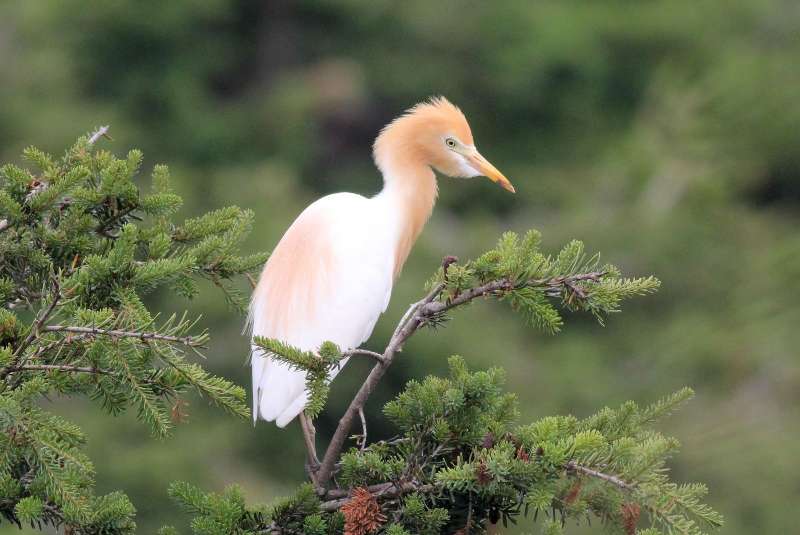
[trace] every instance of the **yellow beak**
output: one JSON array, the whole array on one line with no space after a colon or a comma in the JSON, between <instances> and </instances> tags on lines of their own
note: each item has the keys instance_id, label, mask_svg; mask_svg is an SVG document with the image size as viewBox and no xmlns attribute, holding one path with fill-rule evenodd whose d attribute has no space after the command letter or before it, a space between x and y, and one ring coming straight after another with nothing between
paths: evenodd
<instances>
[{"instance_id":1,"label":"yellow beak","mask_svg":"<svg viewBox=\"0 0 800 535\"><path fill-rule=\"evenodd\" d=\"M465 155L467 160L474 169L494 182L498 183L502 187L511 193L515 193L515 189L508 179L493 165L480 154L477 150L474 150Z\"/></svg>"}]
</instances>

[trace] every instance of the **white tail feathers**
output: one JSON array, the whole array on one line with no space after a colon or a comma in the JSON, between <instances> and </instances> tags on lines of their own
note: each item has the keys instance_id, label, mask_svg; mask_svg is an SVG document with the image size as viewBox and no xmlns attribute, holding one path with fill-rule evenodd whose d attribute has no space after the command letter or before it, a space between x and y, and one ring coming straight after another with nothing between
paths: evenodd
<instances>
[{"instance_id":1,"label":"white tail feathers","mask_svg":"<svg viewBox=\"0 0 800 535\"><path fill-rule=\"evenodd\" d=\"M254 423L260 418L267 421L275 421L279 427L284 427L303 410L307 402L307 397L305 393L305 372L291 369L285 364L275 361L268 356L264 356L260 350L254 349L252 357L253 387L253 415Z\"/></svg>"}]
</instances>

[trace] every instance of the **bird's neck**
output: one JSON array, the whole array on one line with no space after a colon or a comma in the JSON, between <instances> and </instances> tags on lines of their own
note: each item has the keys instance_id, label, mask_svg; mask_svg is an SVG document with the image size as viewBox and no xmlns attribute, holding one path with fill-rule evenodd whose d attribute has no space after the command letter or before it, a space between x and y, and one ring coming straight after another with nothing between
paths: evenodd
<instances>
[{"instance_id":1,"label":"bird's neck","mask_svg":"<svg viewBox=\"0 0 800 535\"><path fill-rule=\"evenodd\" d=\"M438 191L435 174L430 167L421 163L415 165L405 161L403 165L383 166L384 187L379 197L388 204L388 208L395 214L397 225L395 252L395 277L399 274L409 254L412 247L430 216L434 207Z\"/></svg>"}]
</instances>

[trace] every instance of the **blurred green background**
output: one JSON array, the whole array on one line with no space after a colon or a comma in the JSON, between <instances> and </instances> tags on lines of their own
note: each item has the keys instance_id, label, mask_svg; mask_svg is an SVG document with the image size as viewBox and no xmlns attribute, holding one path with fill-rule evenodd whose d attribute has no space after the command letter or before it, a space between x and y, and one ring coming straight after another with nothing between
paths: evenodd
<instances>
[{"instance_id":1,"label":"blurred green background","mask_svg":"<svg viewBox=\"0 0 800 535\"><path fill-rule=\"evenodd\" d=\"M444 371L446 355L462 353L473 367L504 366L510 389L519 393L524 421L559 411L584 416L594 409L632 399L645 403L687 384L697 390L697 400L663 427L681 439L685 449L672 465L677 480L708 482L711 503L727 517L726 534L796 532L795 509L800 492L800 407L800 306L800 4L795 0L621 0L508 2L141 0L38 0L0 2L0 160L13 162L28 143L59 153L79 135L108 122L115 142L104 145L121 153L134 146L143 148L148 163L167 162L186 201L186 217L231 203L255 210L258 224L247 246L253 250L271 249L301 208L324 193L342 190L371 194L380 189L380 177L371 162L370 145L379 129L405 108L429 96L442 93L464 109L481 150L512 180L519 192L513 197L486 180L440 182L440 202L397 284L391 306L366 346L381 349L406 305L420 295L424 281L446 253L466 258L491 246L502 231L540 228L550 249L577 237L631 274L657 274L664 286L656 296L633 301L603 329L584 316L569 318L563 333L552 338L527 328L504 307L480 304L458 314L445 330L417 335L369 405L371 439L390 434L379 408L410 378ZM253 503L289 492L302 478L303 449L297 425L285 430L233 420L194 398L190 421L165 442L154 441L130 415L113 419L81 400L55 400L57 409L87 428L100 490L126 489L134 501L142 534L166 523L185 524L186 518L166 497L167 482L180 478L214 489L239 481ZM206 366L249 387L248 342L240 333L244 319L229 309L219 292L207 287L193 303L166 294L153 298L155 308L199 312L214 338ZM326 437L367 368L354 362L336 381L331 405L318 423L319 437Z\"/></svg>"}]
</instances>

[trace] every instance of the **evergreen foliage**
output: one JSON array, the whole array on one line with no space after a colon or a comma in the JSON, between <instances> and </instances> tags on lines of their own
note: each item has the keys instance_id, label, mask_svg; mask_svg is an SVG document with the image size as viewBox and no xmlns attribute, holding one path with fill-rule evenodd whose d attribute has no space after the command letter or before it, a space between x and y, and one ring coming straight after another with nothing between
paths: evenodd
<instances>
[{"instance_id":1,"label":"evergreen foliage","mask_svg":"<svg viewBox=\"0 0 800 535\"><path fill-rule=\"evenodd\" d=\"M800 470L792 444L800 443L800 283L800 90L800 3L791 0L518 2L361 2L123 1L45 0L0 3L0 162L16 162L27 140L59 156L85 122L113 121L114 152L139 146L149 162L167 162L187 217L232 204L257 213L248 247L269 249L308 201L335 191L376 192L380 179L369 159L369 145L383 124L436 88L461 107L470 121L479 149L519 186L514 197L483 179L441 182L436 210L394 288L388 313L376 326L371 344L388 339L405 306L419 298L420 286L444 253L472 259L491 246L501 230L541 229L548 252L576 237L631 273L657 274L664 284L658 296L624 304L624 314L607 317L608 329L564 313L564 335L552 337L533 332L505 306L481 305L455 315L446 329L419 335L388 373L366 408L370 437L387 437L394 431L379 410L407 381L441 369L443 355L462 354L474 368L504 367L527 420L551 413L587 414L613 400L648 400L690 384L699 396L668 426L685 446L671 464L677 474L710 483L715 506L726 513L726 535L797 532L793 513ZM230 440L239 423L222 411L193 405L192 424L170 441L143 443L128 438L141 429L128 418L110 421L102 410L86 411L80 418L106 488L123 488L137 505L139 530L149 534L174 520L175 506L162 493L172 479L188 480L219 492L227 483L228 471L197 471L207 459L249 474L262 493L275 493L303 475L269 459L303 447L297 428L277 436L270 426L257 425L254 440ZM189 309L214 335L206 355L216 372L247 388L250 371L235 355L245 355L250 341L237 336L243 322L215 293L203 291ZM334 427L347 400L332 399L316 424L321 439ZM166 289L147 296L154 310L187 308ZM151 463L133 464L145 447L154 456ZM357 372L351 368L337 382L352 386ZM163 465L177 447L181 461ZM0 535L18 532L3 523ZM119 433L102 433L110 423Z\"/></svg>"},{"instance_id":2,"label":"evergreen foliage","mask_svg":"<svg viewBox=\"0 0 800 535\"><path fill-rule=\"evenodd\" d=\"M428 284L432 287L439 283L445 285L439 300L451 301L473 288L489 283L493 285L491 291L499 291L500 298L506 301L532 325L552 334L560 331L563 321L553 301L568 311L587 311L593 314L602 325L604 315L618 312L620 300L654 292L661 284L654 276L630 279L621 277L619 269L611 264L600 265L600 255L587 256L583 242L572 240L555 256L546 255L540 251L541 234L532 229L521 240L515 232L504 233L496 247L477 258L462 265L456 263L444 265Z\"/></svg>"},{"instance_id":3,"label":"evergreen foliage","mask_svg":"<svg viewBox=\"0 0 800 535\"><path fill-rule=\"evenodd\" d=\"M306 371L306 387L309 394L309 400L305 411L311 418L315 418L324 407L329 391L328 375L331 370L340 366L344 356L338 346L330 341L322 344L317 352L304 351L276 339L254 336L254 343L274 358L286 364L293 369Z\"/></svg>"},{"instance_id":4,"label":"evergreen foliage","mask_svg":"<svg viewBox=\"0 0 800 535\"><path fill-rule=\"evenodd\" d=\"M336 463L333 489L311 469L320 500L310 509L308 499L298 499L294 517L286 515L286 501L267 513L256 532L298 533L301 516L313 525L302 528L315 533L383 533L390 534L483 533L492 523L516 523L521 515L543 520L544 533L561 533L568 519L581 522L596 518L618 533L635 533L644 512L655 533L698 535L707 527L721 526L722 517L700 501L707 489L702 484L678 485L669 480L665 463L678 447L677 440L661 435L652 426L692 396L687 388L642 409L631 401L616 409L606 408L583 421L572 416L548 417L528 425L519 425L516 397L503 391L504 372L498 368L470 373L462 357L452 357L450 378L429 377L422 382L411 381L403 392L385 406L384 413L398 431L394 440L363 444L342 454ZM398 348L418 327L442 325L451 310L486 296L507 302L532 325L552 334L559 331L563 322L559 309L590 312L602 324L604 316L618 311L622 299L655 291L660 282L653 277L625 279L614 265L600 263L599 255L587 256L582 242L572 241L554 256L540 252L540 235L533 230L520 239L515 233L506 233L495 248L464 264L448 257L428 285L429 295L409 309L382 355L359 350L343 352L328 341L318 352L304 351L274 339L256 338L256 342L266 353L306 373L313 415L320 413L327 395L327 373L346 357L363 354L376 359L375 369L365 383L370 383L376 370L389 366ZM343 514L345 518L343 532L329 527ZM241 533L252 528L242 508ZM177 496L179 501L190 506L200 497ZM200 494L201 499L216 500L217 496Z\"/></svg>"},{"instance_id":5,"label":"evergreen foliage","mask_svg":"<svg viewBox=\"0 0 800 535\"><path fill-rule=\"evenodd\" d=\"M442 325L452 310L488 296L509 303L528 323L552 334L561 330L561 310L589 312L601 322L626 298L653 292L660 283L652 277L624 279L617 268L586 254L581 243L573 240L555 256L541 253L539 233L505 234L494 249L464 264L449 258L430 281L428 295L410 308L383 354L323 344L317 351L303 351L276 340L257 338L260 348L308 375L312 417L325 408L328 372L347 358L360 355L375 360L374 369L340 425L320 467L310 467L311 480L292 496L269 505L249 507L236 486L210 494L188 483L173 483L168 493L192 515L191 530L197 534L307 533L321 535L483 533L495 522L541 521L545 533L561 533L569 523L596 520L626 535L649 523L648 533L696 535L723 522L720 516L701 501L707 489L701 484L678 485L669 479L666 462L679 446L676 440L662 435L652 426L692 396L687 388L643 409L630 402L582 420L571 416L549 417L520 426L515 395L503 391L504 372L498 368L471 373L462 357L451 357L449 377L412 381L383 411L396 430L395 439L367 444L363 434L356 447L342 453L343 441L336 443L405 342L417 329ZM200 353L209 338L187 315L162 319L147 309L142 296L160 287L192 298L200 278L219 286L236 309L244 303L227 282L260 266L266 255L239 256L237 249L250 227L253 215L231 206L179 224L172 220L182 201L170 188L167 167L156 166L152 172L153 193L143 195L133 180L141 168L142 154L133 150L123 160L95 147L105 128L82 139L58 159L31 147L23 154L33 171L9 164L0 169L0 423L0 514L13 525L62 526L72 533L132 533L135 529L133 505L124 494L93 495L94 466L83 451L85 437L78 427L43 409L39 403L46 395L88 396L111 415L132 408L157 438L185 417L182 396L192 389L235 416L248 417L244 390L222 378L212 376L186 357ZM178 533L173 527L164 527L162 535Z\"/></svg>"},{"instance_id":6,"label":"evergreen foliage","mask_svg":"<svg viewBox=\"0 0 800 535\"><path fill-rule=\"evenodd\" d=\"M154 166L151 192L144 195L134 181L142 165L142 153L133 149L122 159L94 146L106 129L82 138L59 159L31 147L23 155L31 170L10 164L0 167L0 392L0 517L18 525L63 525L73 533L133 533L134 507L120 492L98 497L92 493L94 468L82 449L86 438L78 427L41 408L38 402L49 396L87 396L112 415L132 408L157 438L167 436L171 427L185 417L183 395L192 389L235 416L248 417L244 390L222 378L210 375L186 357L199 356L209 337L187 315L162 318L148 310L141 298L158 287L167 287L188 298L197 293L197 281L204 278L221 287L233 304L242 307L241 299L226 286L232 277L252 270L265 261L265 255L239 256L236 251L249 229L254 214L231 207L179 224L173 220L182 200L170 187L167 167Z\"/></svg>"},{"instance_id":7,"label":"evergreen foliage","mask_svg":"<svg viewBox=\"0 0 800 535\"><path fill-rule=\"evenodd\" d=\"M704 484L677 485L669 480L665 462L677 451L678 441L657 432L652 426L687 401L694 394L687 388L643 408L630 401L616 409L606 408L583 420L570 416L547 417L527 425L518 425L516 398L503 390L504 372L498 368L470 373L462 357L451 357L449 378L428 377L422 381L411 381L398 397L386 405L384 412L399 432L394 440L377 442L363 449L353 448L342 456L337 477L338 489L327 494L336 497L366 490L380 503L382 526L369 533L404 534L483 533L491 523L518 523L522 517L542 522L543 533L562 533L568 522L590 523L594 517L614 533L680 534L695 535L722 524L722 517L699 500L707 493ZM192 529L198 534L249 533L343 533L340 509L357 498L320 499L307 484L294 497L252 511L241 505L241 494L229 488L223 495L207 494L183 484L173 487L172 495L196 514ZM207 529L212 525L226 526L224 530ZM646 531L635 531L646 524L652 524Z\"/></svg>"}]
</instances>

